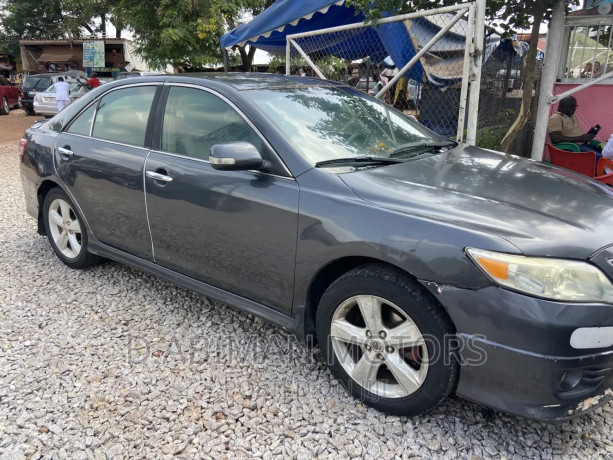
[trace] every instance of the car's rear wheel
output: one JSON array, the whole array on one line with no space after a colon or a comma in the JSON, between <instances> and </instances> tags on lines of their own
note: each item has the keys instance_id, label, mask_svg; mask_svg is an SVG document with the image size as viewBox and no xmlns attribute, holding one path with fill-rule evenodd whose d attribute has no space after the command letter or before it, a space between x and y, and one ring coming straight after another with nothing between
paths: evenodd
<instances>
[{"instance_id":1,"label":"car's rear wheel","mask_svg":"<svg viewBox=\"0 0 613 460\"><path fill-rule=\"evenodd\" d=\"M331 371L344 387L358 399L379 410L396 415L414 415L432 409L446 397L454 387L458 372L458 364L448 343L454 339L453 326L446 314L417 282L398 270L380 265L367 265L351 271L339 278L326 290L319 304L316 323L318 341Z\"/></svg>"},{"instance_id":2,"label":"car's rear wheel","mask_svg":"<svg viewBox=\"0 0 613 460\"><path fill-rule=\"evenodd\" d=\"M0 105L0 115L8 115L10 109L7 98L5 96L2 100L2 102Z\"/></svg>"},{"instance_id":3,"label":"car's rear wheel","mask_svg":"<svg viewBox=\"0 0 613 460\"><path fill-rule=\"evenodd\" d=\"M74 206L64 191L59 188L53 188L45 197L43 212L45 229L52 248L60 260L70 267L77 269L85 268L99 262L101 259L87 251L87 232L82 220L76 211Z\"/></svg>"},{"instance_id":4,"label":"car's rear wheel","mask_svg":"<svg viewBox=\"0 0 613 460\"><path fill-rule=\"evenodd\" d=\"M33 109L29 108L24 108L24 109L26 113L26 115L30 116L34 116L35 115L35 111Z\"/></svg>"},{"instance_id":5,"label":"car's rear wheel","mask_svg":"<svg viewBox=\"0 0 613 460\"><path fill-rule=\"evenodd\" d=\"M15 108L19 109L22 108L22 98L20 94L18 97L17 105L16 103Z\"/></svg>"}]
</instances>

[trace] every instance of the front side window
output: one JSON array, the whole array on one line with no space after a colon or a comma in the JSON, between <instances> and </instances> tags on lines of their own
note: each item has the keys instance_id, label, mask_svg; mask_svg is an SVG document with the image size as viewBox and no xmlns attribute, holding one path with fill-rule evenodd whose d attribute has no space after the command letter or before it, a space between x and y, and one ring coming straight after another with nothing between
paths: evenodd
<instances>
[{"instance_id":1,"label":"front side window","mask_svg":"<svg viewBox=\"0 0 613 460\"><path fill-rule=\"evenodd\" d=\"M218 97L205 91L192 88L180 87L170 87L163 122L161 147L163 151L182 155L198 159L208 160L211 147L216 144L240 141L245 141L251 143L262 153L262 142L260 138L242 117L229 105Z\"/></svg>"},{"instance_id":2,"label":"front side window","mask_svg":"<svg viewBox=\"0 0 613 460\"><path fill-rule=\"evenodd\" d=\"M301 87L295 88L244 91L244 95L258 106L262 114L278 127L285 137L301 155L315 163L337 159L366 156L389 157L405 145L445 141L442 137L384 104L353 89L342 87Z\"/></svg>"},{"instance_id":3,"label":"front side window","mask_svg":"<svg viewBox=\"0 0 613 460\"><path fill-rule=\"evenodd\" d=\"M116 90L111 92L100 99L93 130L93 137L100 139L137 146L144 146L146 130L151 107L157 86L137 86Z\"/></svg>"}]
</instances>

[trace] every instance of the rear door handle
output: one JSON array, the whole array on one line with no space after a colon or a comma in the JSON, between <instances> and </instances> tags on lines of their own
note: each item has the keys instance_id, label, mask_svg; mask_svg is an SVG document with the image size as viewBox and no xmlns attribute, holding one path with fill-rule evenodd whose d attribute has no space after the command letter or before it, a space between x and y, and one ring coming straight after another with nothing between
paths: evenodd
<instances>
[{"instance_id":1,"label":"rear door handle","mask_svg":"<svg viewBox=\"0 0 613 460\"><path fill-rule=\"evenodd\" d=\"M74 155L74 153L70 148L69 146L64 146L66 147L58 147L58 151L60 155L61 156L65 159Z\"/></svg>"},{"instance_id":2,"label":"rear door handle","mask_svg":"<svg viewBox=\"0 0 613 460\"><path fill-rule=\"evenodd\" d=\"M146 172L146 176L155 180L165 182L172 182L173 178L167 175L156 172L155 171L147 170Z\"/></svg>"}]
</instances>

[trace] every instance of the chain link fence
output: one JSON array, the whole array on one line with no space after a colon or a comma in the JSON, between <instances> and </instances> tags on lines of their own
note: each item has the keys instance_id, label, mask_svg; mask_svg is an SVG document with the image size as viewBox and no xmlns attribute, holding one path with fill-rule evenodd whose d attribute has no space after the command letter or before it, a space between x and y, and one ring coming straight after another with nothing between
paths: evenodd
<instances>
[{"instance_id":1,"label":"chain link fence","mask_svg":"<svg viewBox=\"0 0 613 460\"><path fill-rule=\"evenodd\" d=\"M480 147L496 150L500 150L500 143L520 112L523 92L523 80L525 60L514 53L509 53L503 60L490 59L483 65L482 72L476 145ZM533 94L530 118L528 122L516 137L508 153L520 156L529 157L531 152L533 136L536 119L536 113L542 69L542 61L538 61L534 79L532 83Z\"/></svg>"},{"instance_id":2,"label":"chain link fence","mask_svg":"<svg viewBox=\"0 0 613 460\"><path fill-rule=\"evenodd\" d=\"M293 39L290 49L290 73L296 75L318 76L346 83L374 96L401 71L395 62L402 66L418 53L425 51L412 68L405 72L384 94L381 99L407 114L415 116L421 123L443 136L455 138L461 121L460 109L462 96L462 82L467 54L467 43L470 32L469 22L459 13L433 14L418 18L370 27L333 32ZM370 51L383 49L376 54L370 54L369 59L351 60L352 56L364 55ZM388 56L386 49L393 49L395 56ZM438 40L436 35L446 31Z\"/></svg>"},{"instance_id":3,"label":"chain link fence","mask_svg":"<svg viewBox=\"0 0 613 460\"><path fill-rule=\"evenodd\" d=\"M470 58L467 50L473 33L464 13L441 13L382 25L310 35L293 39L290 48L290 74L312 76L343 82L373 96L400 72L394 62L407 63L417 53L427 48L417 62L380 98L406 114L415 116L421 123L445 137L456 138L459 133L466 130L466 115L460 111L460 107L467 107L466 95L462 88L462 79L467 77L469 66L466 60ZM492 52L497 47L486 40L482 66L476 145L500 151L500 143L520 111L522 96L522 82L525 60L512 50L504 54ZM527 157L530 153L538 98L538 83L540 79L540 65L538 65L534 83L534 94L530 121L517 136L509 153ZM380 50L382 41L386 49L394 49L396 56L388 56L387 51L370 54L369 58L353 60L351 56L362 56L372 50ZM285 60L278 58L269 66L269 71L285 71Z\"/></svg>"}]
</instances>

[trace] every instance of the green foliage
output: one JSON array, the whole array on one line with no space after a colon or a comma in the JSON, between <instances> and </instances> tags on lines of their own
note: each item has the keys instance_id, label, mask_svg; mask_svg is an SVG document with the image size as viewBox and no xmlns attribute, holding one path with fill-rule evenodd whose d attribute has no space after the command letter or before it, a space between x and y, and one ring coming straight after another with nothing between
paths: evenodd
<instances>
[{"instance_id":1,"label":"green foliage","mask_svg":"<svg viewBox=\"0 0 613 460\"><path fill-rule=\"evenodd\" d=\"M146 2L139 0L120 0L122 10L129 13L123 17L126 25L134 32L137 51L154 66L163 67L168 63L178 66L200 67L210 65L221 65L223 61L219 41L222 34L239 25L239 18L257 15L275 0L153 0ZM237 49L245 67L250 66L254 50L248 53L243 49ZM231 57L235 63L239 58L235 52Z\"/></svg>"},{"instance_id":2,"label":"green foliage","mask_svg":"<svg viewBox=\"0 0 613 460\"><path fill-rule=\"evenodd\" d=\"M341 80L340 76L342 71L348 69L345 61L341 59L334 56L328 55L316 61L315 63L317 66L327 78L334 80Z\"/></svg>"},{"instance_id":3,"label":"green foliage","mask_svg":"<svg viewBox=\"0 0 613 460\"><path fill-rule=\"evenodd\" d=\"M346 62L342 59L329 55L314 61L315 65L319 68L326 77L333 80L340 80L340 75L342 71L347 69ZM268 66L267 71L271 73L275 73L279 67L283 67L283 73L285 73L285 59L281 57L275 56L271 60ZM300 56L293 56L290 60L290 66L293 72L294 72L301 67L305 69L310 65Z\"/></svg>"},{"instance_id":4,"label":"green foliage","mask_svg":"<svg viewBox=\"0 0 613 460\"><path fill-rule=\"evenodd\" d=\"M275 73L279 67L283 67L283 73L285 73L285 69L286 61L283 57L277 56L273 56L268 66L267 71L270 73ZM292 56L290 60L290 65L291 69L296 69L300 67L306 68L308 65L306 61L300 56Z\"/></svg>"},{"instance_id":5,"label":"green foliage","mask_svg":"<svg viewBox=\"0 0 613 460\"><path fill-rule=\"evenodd\" d=\"M501 147L501 142L517 115L516 111L512 109L508 109L502 111L496 115L491 125L478 130L476 140L476 146L488 149L500 151Z\"/></svg>"}]
</instances>

